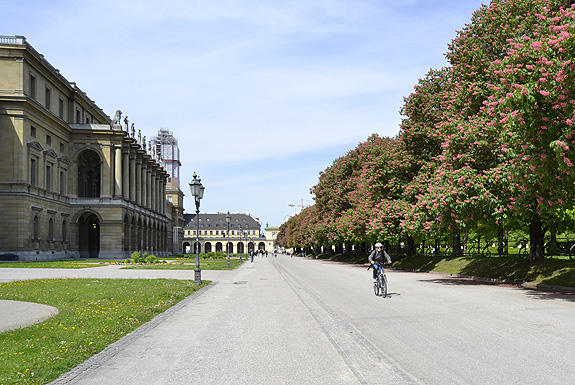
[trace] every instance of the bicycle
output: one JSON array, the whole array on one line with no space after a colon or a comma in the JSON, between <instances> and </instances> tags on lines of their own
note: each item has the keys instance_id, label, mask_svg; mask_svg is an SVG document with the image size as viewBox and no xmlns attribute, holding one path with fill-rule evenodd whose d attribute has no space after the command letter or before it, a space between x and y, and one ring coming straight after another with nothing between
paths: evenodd
<instances>
[{"instance_id":1,"label":"bicycle","mask_svg":"<svg viewBox=\"0 0 575 385\"><path fill-rule=\"evenodd\" d=\"M379 267L379 271L376 280L373 284L374 292L377 297L381 294L382 298L386 298L387 295L388 283L386 275L382 265L378 265Z\"/></svg>"}]
</instances>

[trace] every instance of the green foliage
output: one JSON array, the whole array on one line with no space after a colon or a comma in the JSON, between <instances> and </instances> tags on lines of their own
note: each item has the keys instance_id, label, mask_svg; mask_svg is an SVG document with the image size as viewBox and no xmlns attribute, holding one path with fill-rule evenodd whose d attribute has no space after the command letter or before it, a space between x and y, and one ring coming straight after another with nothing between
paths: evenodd
<instances>
[{"instance_id":1,"label":"green foliage","mask_svg":"<svg viewBox=\"0 0 575 385\"><path fill-rule=\"evenodd\" d=\"M395 242L448 241L464 233L476 234L477 238L501 238L503 233L516 230L528 235L530 256L534 258L544 258L544 233L549 228L565 231L574 230L575 136L575 96L572 86L575 82L575 6L566 1L528 0L492 0L489 6L483 5L453 40L446 55L451 66L439 70L431 69L404 102L400 134L395 138L383 138L373 135L320 173L317 185L311 189L316 203L281 225L278 243L284 247L305 248L363 242L371 244L377 240Z\"/></svg>"}]
</instances>

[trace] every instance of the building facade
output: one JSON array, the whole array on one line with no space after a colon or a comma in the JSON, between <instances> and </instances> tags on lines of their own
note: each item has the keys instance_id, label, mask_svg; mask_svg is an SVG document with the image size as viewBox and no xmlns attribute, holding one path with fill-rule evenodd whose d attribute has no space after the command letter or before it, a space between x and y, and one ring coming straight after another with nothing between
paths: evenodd
<instances>
[{"instance_id":1,"label":"building facade","mask_svg":"<svg viewBox=\"0 0 575 385\"><path fill-rule=\"evenodd\" d=\"M184 253L195 253L196 237L199 237L199 253L218 252L227 252L226 245L229 245L229 253L247 253L258 250L266 251L266 240L261 233L261 225L259 221L248 213L238 213L230 214L230 219L229 228L226 219L227 213L207 214L200 213L198 217L196 214L184 214L185 220L183 248Z\"/></svg>"},{"instance_id":2,"label":"building facade","mask_svg":"<svg viewBox=\"0 0 575 385\"><path fill-rule=\"evenodd\" d=\"M279 227L275 226L271 226L267 225L265 229L266 249L267 250L276 250L278 247L276 241L277 237L279 233Z\"/></svg>"},{"instance_id":3,"label":"building facade","mask_svg":"<svg viewBox=\"0 0 575 385\"><path fill-rule=\"evenodd\" d=\"M0 138L2 154L0 158L0 216L0 257L8 255L23 260L45 260L82 257L105 258L125 258L135 251L143 251L163 257L173 250L174 227L183 227L183 202L170 203L166 200L169 176L161 166L157 154L147 147L144 139L118 110L112 120L74 83L69 82L21 36L0 37ZM182 199L184 194L173 192L177 196Z\"/></svg>"},{"instance_id":4,"label":"building facade","mask_svg":"<svg viewBox=\"0 0 575 385\"><path fill-rule=\"evenodd\" d=\"M151 147L155 153L161 167L168 173L166 194L166 198L171 205L172 211L171 215L174 220L172 245L172 253L181 255L182 251L184 220L183 210L184 200L183 202L184 195L180 188L180 169L181 165L180 158L180 152L177 138L175 138L172 132L164 129L160 129L157 136L151 139Z\"/></svg>"}]
</instances>

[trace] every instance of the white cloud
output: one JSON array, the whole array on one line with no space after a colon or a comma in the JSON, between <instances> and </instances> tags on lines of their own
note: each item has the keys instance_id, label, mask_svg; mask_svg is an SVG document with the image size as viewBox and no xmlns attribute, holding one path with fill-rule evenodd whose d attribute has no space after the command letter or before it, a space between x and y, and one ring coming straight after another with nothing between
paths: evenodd
<instances>
[{"instance_id":1,"label":"white cloud","mask_svg":"<svg viewBox=\"0 0 575 385\"><path fill-rule=\"evenodd\" d=\"M309 189L317 180L317 174L333 160L373 133L392 136L398 132L399 108L418 80L432 67L436 68L445 64L443 56L449 42L482 3L478 0L167 0L161 2L148 0L55 0L51 2L25 0L3 4L3 35L21 34L68 79L75 82L110 115L119 108L150 138L160 127L170 129L178 137L182 153L182 180L189 180L196 169L206 183L206 197L203 206L213 211L245 210L276 224L293 211L286 204L309 198ZM297 164L298 159L306 159L306 164Z\"/></svg>"}]
</instances>

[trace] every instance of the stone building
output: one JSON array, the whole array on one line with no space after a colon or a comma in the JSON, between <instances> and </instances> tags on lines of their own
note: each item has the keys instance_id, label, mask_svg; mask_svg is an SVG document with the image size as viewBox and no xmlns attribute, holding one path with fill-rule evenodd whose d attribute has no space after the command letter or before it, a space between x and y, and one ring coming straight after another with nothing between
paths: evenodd
<instances>
[{"instance_id":1,"label":"stone building","mask_svg":"<svg viewBox=\"0 0 575 385\"><path fill-rule=\"evenodd\" d=\"M184 214L185 219L183 251L187 253L195 253L196 236L199 238L199 252L227 252L226 245L229 241L230 253L246 253L256 250L266 250L266 238L261 235L261 225L259 221L248 213L238 213L230 214L230 219L229 228L226 219L227 213L207 214L199 213L199 222L195 214Z\"/></svg>"},{"instance_id":2,"label":"stone building","mask_svg":"<svg viewBox=\"0 0 575 385\"><path fill-rule=\"evenodd\" d=\"M183 216L184 195L180 188L180 169L181 165L180 158L180 152L177 138L175 138L172 132L164 129L160 129L157 136L151 139L152 147L156 154L161 166L168 174L166 190L166 198L171 205L172 211L171 217L174 218L173 228L172 251L175 255L183 253L181 247L183 239L184 215Z\"/></svg>"},{"instance_id":3,"label":"stone building","mask_svg":"<svg viewBox=\"0 0 575 385\"><path fill-rule=\"evenodd\" d=\"M163 257L173 250L174 227L183 227L183 194L174 191L173 195L179 197L176 203L167 202L168 173L160 166L157 154L146 147L145 137L118 112L112 120L74 83L68 81L40 54L20 36L0 36L0 140L1 144L0 177L0 258L18 256L18 260L44 260L81 257L108 258L125 258L135 251L143 251Z\"/></svg>"}]
</instances>

